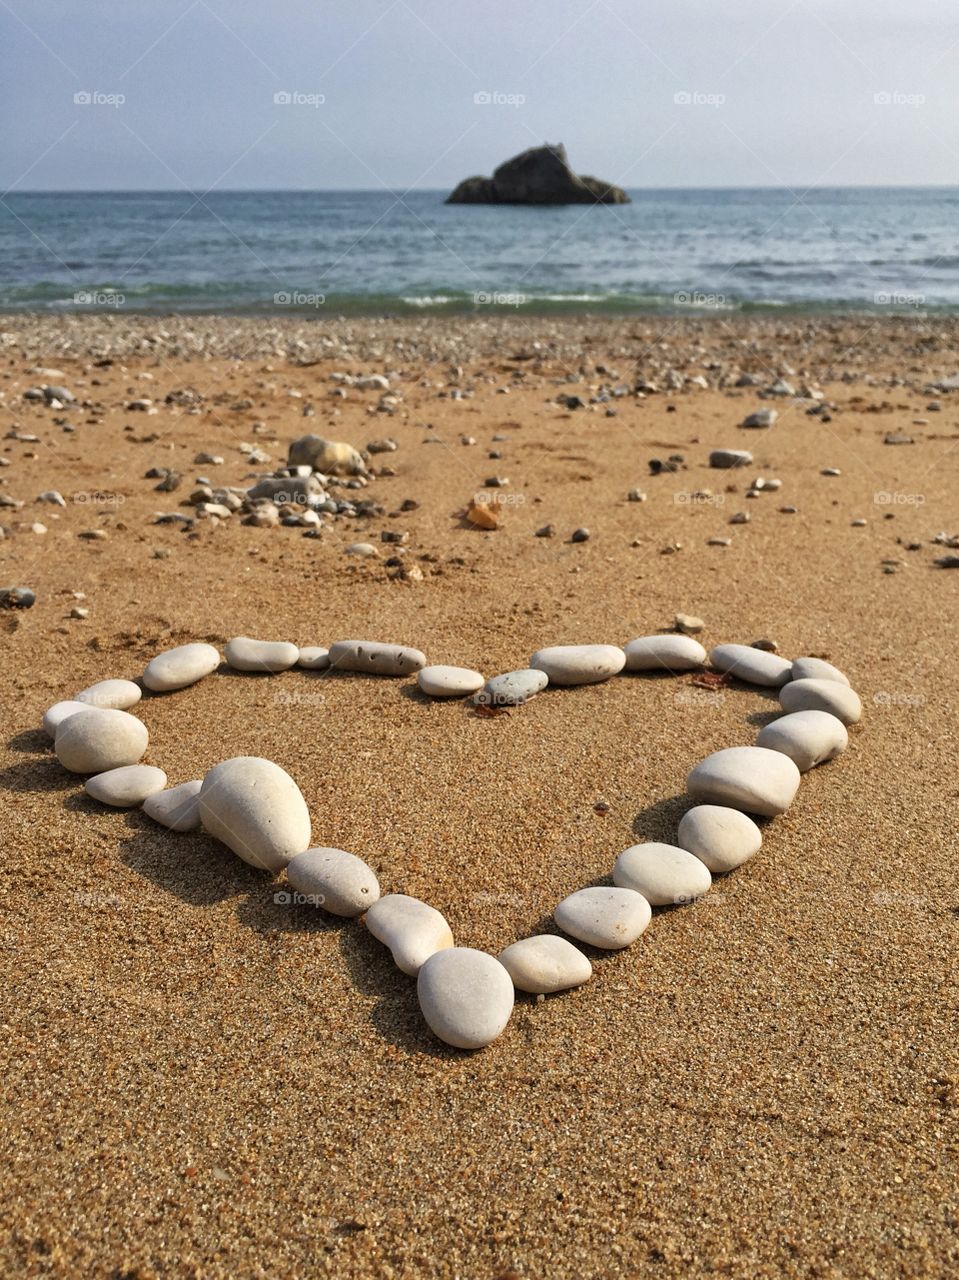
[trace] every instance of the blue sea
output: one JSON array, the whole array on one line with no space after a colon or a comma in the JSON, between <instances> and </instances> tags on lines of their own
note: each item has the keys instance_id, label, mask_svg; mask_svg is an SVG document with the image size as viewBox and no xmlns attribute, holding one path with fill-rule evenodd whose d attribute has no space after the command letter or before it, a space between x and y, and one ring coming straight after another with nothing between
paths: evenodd
<instances>
[{"instance_id":1,"label":"blue sea","mask_svg":"<svg viewBox=\"0 0 959 1280\"><path fill-rule=\"evenodd\" d=\"M633 190L631 205L611 207L447 206L444 191L382 192L12 193L0 199L0 310L49 312L101 310L331 314L547 312L606 313L764 309L912 311L959 308L959 188L819 189L794 193L785 189Z\"/></svg>"}]
</instances>

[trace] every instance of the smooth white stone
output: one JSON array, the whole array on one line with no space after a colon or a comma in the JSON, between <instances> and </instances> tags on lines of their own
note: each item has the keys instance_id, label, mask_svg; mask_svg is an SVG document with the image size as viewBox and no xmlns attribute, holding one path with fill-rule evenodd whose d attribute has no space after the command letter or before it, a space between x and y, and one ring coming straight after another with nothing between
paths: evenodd
<instances>
[{"instance_id":1,"label":"smooth white stone","mask_svg":"<svg viewBox=\"0 0 959 1280\"><path fill-rule=\"evenodd\" d=\"M780 694L780 703L785 711L792 712L812 710L824 711L838 718L846 725L858 723L861 718L862 706L859 696L853 689L834 680L806 678L792 682L783 688Z\"/></svg>"},{"instance_id":2,"label":"smooth white stone","mask_svg":"<svg viewBox=\"0 0 959 1280\"><path fill-rule=\"evenodd\" d=\"M720 448L712 451L709 456L709 467L725 469L734 468L750 465L753 461L753 455L749 451Z\"/></svg>"},{"instance_id":3,"label":"smooth white stone","mask_svg":"<svg viewBox=\"0 0 959 1280\"><path fill-rule=\"evenodd\" d=\"M243 860L256 867L275 872L283 868L296 855L305 851L310 845L311 823L306 803L295 781L277 764L262 758L245 756L228 759L210 769L204 777L199 797L199 806L202 824L207 832L224 843Z\"/></svg>"},{"instance_id":4,"label":"smooth white stone","mask_svg":"<svg viewBox=\"0 0 959 1280\"><path fill-rule=\"evenodd\" d=\"M731 871L758 853L762 844L762 832L753 820L739 810L724 806L707 804L694 807L685 814L678 826L677 843L701 860L712 874L721 874Z\"/></svg>"},{"instance_id":5,"label":"smooth white stone","mask_svg":"<svg viewBox=\"0 0 959 1280\"><path fill-rule=\"evenodd\" d=\"M125 710L135 705L140 701L142 694L140 687L133 682L125 679L107 679L93 684L76 695L76 701L100 708Z\"/></svg>"},{"instance_id":6,"label":"smooth white stone","mask_svg":"<svg viewBox=\"0 0 959 1280\"><path fill-rule=\"evenodd\" d=\"M143 802L143 810L150 818L171 830L182 833L199 829L201 825L201 819L199 805L199 796L203 781L198 779L189 781L151 795Z\"/></svg>"},{"instance_id":7,"label":"smooth white stone","mask_svg":"<svg viewBox=\"0 0 959 1280\"><path fill-rule=\"evenodd\" d=\"M686 635L667 634L639 637L627 643L624 650L626 659L625 667L627 671L655 670L671 672L692 670L704 664L707 656L705 648L696 640Z\"/></svg>"},{"instance_id":8,"label":"smooth white stone","mask_svg":"<svg viewBox=\"0 0 959 1280\"><path fill-rule=\"evenodd\" d=\"M320 670L327 669L330 664L329 649L321 646L307 646L299 649L299 653L296 665L303 669L314 670Z\"/></svg>"},{"instance_id":9,"label":"smooth white stone","mask_svg":"<svg viewBox=\"0 0 959 1280\"><path fill-rule=\"evenodd\" d=\"M791 662L772 653L741 644L723 644L713 648L709 655L711 665L721 672L728 672L745 682L768 687L778 687L791 678Z\"/></svg>"},{"instance_id":10,"label":"smooth white stone","mask_svg":"<svg viewBox=\"0 0 959 1280\"><path fill-rule=\"evenodd\" d=\"M613 868L613 880L617 886L637 891L653 906L679 905L694 901L704 895L712 885L709 871L700 859L683 848L656 842L648 842L632 846L619 855Z\"/></svg>"},{"instance_id":11,"label":"smooth white stone","mask_svg":"<svg viewBox=\"0 0 959 1280\"><path fill-rule=\"evenodd\" d=\"M490 678L475 696L474 703L495 706L512 706L521 705L546 688L548 684L548 677L545 672L527 668L504 673Z\"/></svg>"},{"instance_id":12,"label":"smooth white stone","mask_svg":"<svg viewBox=\"0 0 959 1280\"><path fill-rule=\"evenodd\" d=\"M576 891L563 900L554 910L554 920L563 931L587 944L606 949L620 949L629 945L639 937L651 920L651 904L640 894L628 888L597 886Z\"/></svg>"},{"instance_id":13,"label":"smooth white stone","mask_svg":"<svg viewBox=\"0 0 959 1280\"><path fill-rule=\"evenodd\" d=\"M448 924L441 913L420 900L401 894L391 894L379 899L368 911L365 918L366 927L375 938L390 948L395 963L406 975L415 976L428 958L441 950L453 947L453 936Z\"/></svg>"},{"instance_id":14,"label":"smooth white stone","mask_svg":"<svg viewBox=\"0 0 959 1280\"><path fill-rule=\"evenodd\" d=\"M567 940L556 935L537 935L512 944L499 954L498 960L507 970L516 989L535 994L549 994L581 985L592 977L592 966L588 958Z\"/></svg>"},{"instance_id":15,"label":"smooth white stone","mask_svg":"<svg viewBox=\"0 0 959 1280\"><path fill-rule=\"evenodd\" d=\"M357 856L337 848L316 847L294 856L287 866L287 878L292 888L332 914L342 917L357 917L380 899L380 890L377 878L371 868Z\"/></svg>"},{"instance_id":16,"label":"smooth white stone","mask_svg":"<svg viewBox=\"0 0 959 1280\"><path fill-rule=\"evenodd\" d=\"M330 665L340 670L392 676L400 676L417 672L426 665L426 656L417 649L395 644L369 641L346 640L335 642L330 649Z\"/></svg>"},{"instance_id":17,"label":"smooth white stone","mask_svg":"<svg viewBox=\"0 0 959 1280\"><path fill-rule=\"evenodd\" d=\"M471 669L447 665L432 665L422 668L417 675L417 683L422 692L432 697L447 697L464 696L474 693L483 686L485 679L482 674Z\"/></svg>"},{"instance_id":18,"label":"smooth white stone","mask_svg":"<svg viewBox=\"0 0 959 1280\"><path fill-rule=\"evenodd\" d=\"M166 787L167 776L161 769L146 765L129 765L100 773L87 779L85 786L86 793L102 803L116 807L128 808L140 805L150 796Z\"/></svg>"},{"instance_id":19,"label":"smooth white stone","mask_svg":"<svg viewBox=\"0 0 959 1280\"><path fill-rule=\"evenodd\" d=\"M835 716L823 711L813 709L785 715L765 726L758 735L756 745L781 752L793 760L800 772L805 772L823 762L834 759L844 751L848 744L848 733L844 724Z\"/></svg>"},{"instance_id":20,"label":"smooth white stone","mask_svg":"<svg viewBox=\"0 0 959 1280\"><path fill-rule=\"evenodd\" d=\"M280 641L263 641L243 636L231 638L225 647L224 656L228 665L234 669L249 672L260 672L275 673L287 670L297 663L299 656L299 648L291 643Z\"/></svg>"},{"instance_id":21,"label":"smooth white stone","mask_svg":"<svg viewBox=\"0 0 959 1280\"><path fill-rule=\"evenodd\" d=\"M61 764L73 773L96 774L139 762L147 749L149 738L146 726L126 711L87 707L82 711L69 716L60 726L56 734L55 749Z\"/></svg>"},{"instance_id":22,"label":"smooth white stone","mask_svg":"<svg viewBox=\"0 0 959 1280\"><path fill-rule=\"evenodd\" d=\"M765 816L774 816L786 811L794 798L800 782L800 772L789 757L779 752L756 746L744 746L724 749L710 754L690 772L687 782L687 793L701 802L724 805Z\"/></svg>"},{"instance_id":23,"label":"smooth white stone","mask_svg":"<svg viewBox=\"0 0 959 1280\"><path fill-rule=\"evenodd\" d=\"M433 1033L447 1044L463 1049L478 1049L486 1046L499 1036L509 1021L514 1005L514 985L509 973L499 961L486 953L469 948L450 948L433 955L420 967L417 984L417 995L422 1012Z\"/></svg>"},{"instance_id":24,"label":"smooth white stone","mask_svg":"<svg viewBox=\"0 0 959 1280\"><path fill-rule=\"evenodd\" d=\"M815 679L832 680L849 687L850 682L846 675L831 663L821 659L810 657L802 657L793 660L792 679L796 681L803 679Z\"/></svg>"},{"instance_id":25,"label":"smooth white stone","mask_svg":"<svg viewBox=\"0 0 959 1280\"><path fill-rule=\"evenodd\" d=\"M156 692L168 692L188 687L216 670L220 662L219 652L210 644L199 642L175 647L159 654L149 662L144 672L143 681L147 688Z\"/></svg>"},{"instance_id":26,"label":"smooth white stone","mask_svg":"<svg viewBox=\"0 0 959 1280\"><path fill-rule=\"evenodd\" d=\"M545 672L551 683L562 686L573 686L604 681L617 674L623 669L626 660L624 651L616 646L600 644L550 646L536 651L530 659L530 668Z\"/></svg>"},{"instance_id":27,"label":"smooth white stone","mask_svg":"<svg viewBox=\"0 0 959 1280\"><path fill-rule=\"evenodd\" d=\"M42 721L42 727L49 737L55 738L59 728L70 716L90 709L89 704L74 700L63 700L52 705L44 714Z\"/></svg>"}]
</instances>

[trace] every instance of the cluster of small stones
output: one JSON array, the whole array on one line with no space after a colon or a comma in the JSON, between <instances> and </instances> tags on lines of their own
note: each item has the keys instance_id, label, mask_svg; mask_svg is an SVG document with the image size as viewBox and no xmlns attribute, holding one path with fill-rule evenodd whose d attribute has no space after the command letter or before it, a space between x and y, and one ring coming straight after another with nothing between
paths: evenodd
<instances>
[{"instance_id":1,"label":"cluster of small stones","mask_svg":"<svg viewBox=\"0 0 959 1280\"><path fill-rule=\"evenodd\" d=\"M296 781L269 759L243 756L221 761L201 778L168 788L163 770L140 763L148 747L148 729L131 711L146 689L159 695L186 688L220 668L221 653L209 643L191 643L161 653L148 663L140 681L105 679L50 707L42 721L63 767L86 776L85 792L107 806L141 807L150 818L176 832L203 829L251 865L275 875L285 869L293 901L311 904L342 918L362 918L371 934L390 949L395 964L416 981L420 1008L435 1036L452 1046L473 1051L498 1038L512 1015L515 989L542 997L581 985L592 977L592 964L584 952L560 935L537 935L513 943L497 956L456 944L443 914L426 903L398 892L382 896L376 874L363 860L342 849L311 846L311 819ZM713 670L759 687L778 689L784 715L763 727L755 744L716 751L697 764L688 776L686 792L695 803L678 824L675 844L641 843L622 851L612 867L613 886L586 887L567 896L554 910L555 923L569 939L606 951L620 950L637 941L650 922L653 908L693 903L710 889L713 876L729 872L758 853L763 836L751 814L772 818L787 810L797 793L802 773L841 754L848 744L847 726L861 719L861 701L842 672L820 658L785 659L764 648L721 643L707 656ZM431 665L415 647L345 639L325 649L235 636L225 647L225 663L236 671L275 673L294 668L356 672L388 677L415 676L421 693L432 698L468 698L491 711L524 703L549 686L573 686L602 682L624 672L697 672L708 662L705 648L689 634L659 634L635 638L622 648L606 644L560 645L537 650L528 667L490 677L463 667Z\"/></svg>"}]
</instances>

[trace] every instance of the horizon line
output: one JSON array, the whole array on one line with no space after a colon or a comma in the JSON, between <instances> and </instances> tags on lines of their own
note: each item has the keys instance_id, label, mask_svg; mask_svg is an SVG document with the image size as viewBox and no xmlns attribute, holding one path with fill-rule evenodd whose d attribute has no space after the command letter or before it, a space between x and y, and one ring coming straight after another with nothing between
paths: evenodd
<instances>
[{"instance_id":1,"label":"horizon line","mask_svg":"<svg viewBox=\"0 0 959 1280\"><path fill-rule=\"evenodd\" d=\"M398 190L404 193L440 194L451 191L453 187L403 187L402 183L394 187L295 187L291 186L263 187L217 187L205 188L200 184L196 187L117 187L7 188L2 196L84 195L173 195L195 196L199 190L204 198L217 194L372 194L395 195ZM959 180L954 183L860 183L806 184L801 182L772 184L676 184L623 187L627 192L716 191L770 191L792 193L798 190L811 191L959 190ZM527 207L563 207L531 205Z\"/></svg>"}]
</instances>

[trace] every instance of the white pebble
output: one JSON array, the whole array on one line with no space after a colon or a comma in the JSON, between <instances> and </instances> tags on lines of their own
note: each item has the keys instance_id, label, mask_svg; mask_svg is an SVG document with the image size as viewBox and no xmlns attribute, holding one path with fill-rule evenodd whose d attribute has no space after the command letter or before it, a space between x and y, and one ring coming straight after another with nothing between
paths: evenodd
<instances>
[{"instance_id":1,"label":"white pebble","mask_svg":"<svg viewBox=\"0 0 959 1280\"><path fill-rule=\"evenodd\" d=\"M364 861L352 854L336 848L315 847L293 857L287 867L287 878L293 889L330 913L343 917L357 917L373 905L380 898L380 888L374 872Z\"/></svg>"},{"instance_id":2,"label":"white pebble","mask_svg":"<svg viewBox=\"0 0 959 1280\"><path fill-rule=\"evenodd\" d=\"M421 691L431 697L447 697L464 696L474 693L484 685L484 678L482 674L471 669L447 665L432 665L422 668L417 675L417 682Z\"/></svg>"},{"instance_id":3,"label":"white pebble","mask_svg":"<svg viewBox=\"0 0 959 1280\"><path fill-rule=\"evenodd\" d=\"M474 698L474 703L493 706L512 706L521 705L546 688L548 684L548 677L545 672L527 668L501 674L490 678Z\"/></svg>"},{"instance_id":4,"label":"white pebble","mask_svg":"<svg viewBox=\"0 0 959 1280\"><path fill-rule=\"evenodd\" d=\"M60 726L56 734L55 749L61 764L73 773L96 774L124 766L138 763L147 749L149 736L145 725L126 711L88 707L83 711L68 717Z\"/></svg>"},{"instance_id":5,"label":"white pebble","mask_svg":"<svg viewBox=\"0 0 959 1280\"><path fill-rule=\"evenodd\" d=\"M55 738L59 728L70 716L90 709L89 703L72 700L63 700L52 705L44 714L42 721L42 727L49 737Z\"/></svg>"},{"instance_id":6,"label":"white pebble","mask_svg":"<svg viewBox=\"0 0 959 1280\"><path fill-rule=\"evenodd\" d=\"M587 944L606 949L618 949L628 946L640 936L650 922L651 912L650 903L640 894L628 888L597 886L576 891L563 900L554 911L555 922L565 932Z\"/></svg>"},{"instance_id":7,"label":"white pebble","mask_svg":"<svg viewBox=\"0 0 959 1280\"><path fill-rule=\"evenodd\" d=\"M765 726L758 735L756 745L781 752L793 760L800 772L805 772L823 762L834 759L844 751L848 744L848 733L844 724L836 716L820 710L812 709L785 715Z\"/></svg>"},{"instance_id":8,"label":"white pebble","mask_svg":"<svg viewBox=\"0 0 959 1280\"><path fill-rule=\"evenodd\" d=\"M766 816L774 816L784 812L792 802L798 789L800 778L799 770L789 757L779 752L756 746L742 746L720 750L709 755L689 773L686 792L693 798L702 802L723 805Z\"/></svg>"},{"instance_id":9,"label":"white pebble","mask_svg":"<svg viewBox=\"0 0 959 1280\"><path fill-rule=\"evenodd\" d=\"M156 692L168 692L188 687L216 670L220 662L219 652L212 645L205 643L190 643L163 652L151 660L144 671L143 680L147 688Z\"/></svg>"},{"instance_id":10,"label":"white pebble","mask_svg":"<svg viewBox=\"0 0 959 1280\"><path fill-rule=\"evenodd\" d=\"M300 648L296 665L303 669L314 670L323 670L328 668L330 664L329 649L319 646L308 646Z\"/></svg>"},{"instance_id":11,"label":"white pebble","mask_svg":"<svg viewBox=\"0 0 959 1280\"><path fill-rule=\"evenodd\" d=\"M833 680L848 686L850 682L843 672L832 664L824 660L810 657L802 657L793 660L792 669L792 679L796 681L807 678Z\"/></svg>"},{"instance_id":12,"label":"white pebble","mask_svg":"<svg viewBox=\"0 0 959 1280\"><path fill-rule=\"evenodd\" d=\"M87 779L85 786L86 793L102 803L116 807L128 808L140 805L150 796L166 787L167 775L160 769L152 766L136 764L108 770Z\"/></svg>"},{"instance_id":13,"label":"white pebble","mask_svg":"<svg viewBox=\"0 0 959 1280\"><path fill-rule=\"evenodd\" d=\"M722 672L728 672L741 681L761 686L778 687L791 678L791 662L776 655L744 644L723 644L713 648L708 656L712 666Z\"/></svg>"},{"instance_id":14,"label":"white pebble","mask_svg":"<svg viewBox=\"0 0 959 1280\"><path fill-rule=\"evenodd\" d=\"M245 756L228 759L213 767L205 774L199 796L199 806L202 824L207 832L224 843L243 860L256 867L274 872L283 868L292 858L309 847L311 826L306 803L296 783L279 765L262 758Z\"/></svg>"},{"instance_id":15,"label":"white pebble","mask_svg":"<svg viewBox=\"0 0 959 1280\"><path fill-rule=\"evenodd\" d=\"M739 810L724 806L707 804L694 807L685 814L678 826L677 843L701 860L712 874L721 874L731 871L754 856L761 849L762 833L754 821Z\"/></svg>"},{"instance_id":16,"label":"white pebble","mask_svg":"<svg viewBox=\"0 0 959 1280\"><path fill-rule=\"evenodd\" d=\"M814 710L824 711L838 718L845 725L857 724L861 718L862 708L861 700L855 691L835 680L806 678L797 681L793 681L780 692L780 702L784 710L791 712Z\"/></svg>"},{"instance_id":17,"label":"white pebble","mask_svg":"<svg viewBox=\"0 0 959 1280\"><path fill-rule=\"evenodd\" d=\"M330 666L343 671L353 671L379 675L400 676L417 672L426 665L426 656L417 649L395 644L368 641L347 640L335 642L330 649Z\"/></svg>"},{"instance_id":18,"label":"white pebble","mask_svg":"<svg viewBox=\"0 0 959 1280\"><path fill-rule=\"evenodd\" d=\"M76 701L101 708L125 710L135 705L140 701L142 694L140 687L132 681L121 679L107 679L93 684L76 695Z\"/></svg>"},{"instance_id":19,"label":"white pebble","mask_svg":"<svg viewBox=\"0 0 959 1280\"><path fill-rule=\"evenodd\" d=\"M709 871L700 859L683 848L655 842L633 845L618 856L613 871L613 880L617 886L637 891L653 906L677 905L692 902L704 895L712 885Z\"/></svg>"},{"instance_id":20,"label":"white pebble","mask_svg":"<svg viewBox=\"0 0 959 1280\"><path fill-rule=\"evenodd\" d=\"M623 669L626 661L624 651L616 646L601 644L551 646L535 651L530 660L530 668L544 672L551 683L563 686L573 686L604 681L617 674Z\"/></svg>"},{"instance_id":21,"label":"white pebble","mask_svg":"<svg viewBox=\"0 0 959 1280\"><path fill-rule=\"evenodd\" d=\"M391 894L379 899L368 911L365 918L366 927L375 938L390 948L395 963L406 975L416 976L424 962L437 952L453 947L453 937L448 924L441 913L420 900L401 894Z\"/></svg>"},{"instance_id":22,"label":"white pebble","mask_svg":"<svg viewBox=\"0 0 959 1280\"><path fill-rule=\"evenodd\" d=\"M231 638L225 647L224 656L228 665L234 669L249 672L275 673L287 670L297 663L299 656L299 648L291 643L280 641L275 642L258 640L243 636Z\"/></svg>"},{"instance_id":23,"label":"white pebble","mask_svg":"<svg viewBox=\"0 0 959 1280\"><path fill-rule=\"evenodd\" d=\"M703 646L690 636L669 634L639 637L628 642L625 647L625 670L630 671L656 670L670 672L685 671L697 668L705 663L707 655Z\"/></svg>"},{"instance_id":24,"label":"white pebble","mask_svg":"<svg viewBox=\"0 0 959 1280\"><path fill-rule=\"evenodd\" d=\"M203 780L192 780L150 795L143 803L143 810L150 818L171 830L182 833L199 829L201 822L199 806L199 796Z\"/></svg>"},{"instance_id":25,"label":"white pebble","mask_svg":"<svg viewBox=\"0 0 959 1280\"><path fill-rule=\"evenodd\" d=\"M433 955L421 966L417 983L417 995L423 1015L434 1034L444 1042L458 1048L471 1050L485 1047L499 1036L509 1021L514 1003L514 987L510 975L500 962L486 953L469 948L450 948Z\"/></svg>"},{"instance_id":26,"label":"white pebble","mask_svg":"<svg viewBox=\"0 0 959 1280\"><path fill-rule=\"evenodd\" d=\"M567 940L556 935L537 935L512 944L499 954L498 960L507 970L516 989L535 994L549 994L581 985L592 977L592 966L588 958Z\"/></svg>"}]
</instances>

